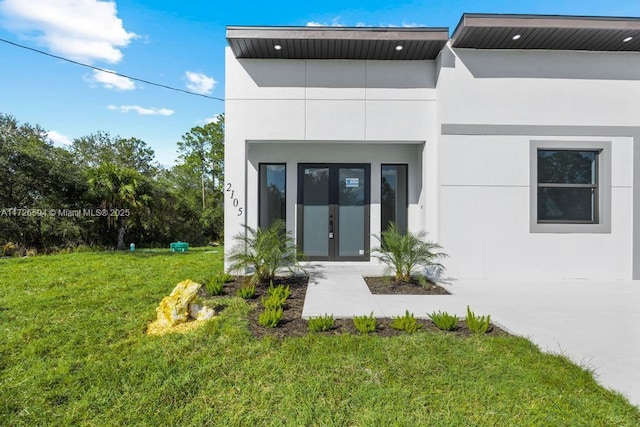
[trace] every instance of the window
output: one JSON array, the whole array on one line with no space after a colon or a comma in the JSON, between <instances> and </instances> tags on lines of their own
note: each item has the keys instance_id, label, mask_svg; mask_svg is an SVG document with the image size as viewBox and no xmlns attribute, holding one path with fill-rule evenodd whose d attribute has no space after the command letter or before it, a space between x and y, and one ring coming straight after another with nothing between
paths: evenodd
<instances>
[{"instance_id":1,"label":"window","mask_svg":"<svg viewBox=\"0 0 640 427\"><path fill-rule=\"evenodd\" d=\"M405 232L407 228L407 165L397 165L383 164L381 171L381 231L387 230L391 222L395 223L398 228L401 232Z\"/></svg>"},{"instance_id":2,"label":"window","mask_svg":"<svg viewBox=\"0 0 640 427\"><path fill-rule=\"evenodd\" d=\"M537 149L538 223L598 223L598 158L601 151L557 150Z\"/></svg>"},{"instance_id":3,"label":"window","mask_svg":"<svg viewBox=\"0 0 640 427\"><path fill-rule=\"evenodd\" d=\"M269 227L275 220L279 219L286 220L286 164L259 164L259 227L264 228Z\"/></svg>"},{"instance_id":4,"label":"window","mask_svg":"<svg viewBox=\"0 0 640 427\"><path fill-rule=\"evenodd\" d=\"M611 195L610 174L610 142L544 141L531 141L531 212L530 231L535 232L549 232L570 233L583 232L601 233L610 232L610 199Z\"/></svg>"}]
</instances>

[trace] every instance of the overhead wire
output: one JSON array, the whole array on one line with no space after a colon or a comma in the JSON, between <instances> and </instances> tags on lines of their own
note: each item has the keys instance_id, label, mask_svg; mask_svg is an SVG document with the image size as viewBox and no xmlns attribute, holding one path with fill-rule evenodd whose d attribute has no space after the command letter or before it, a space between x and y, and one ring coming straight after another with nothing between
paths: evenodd
<instances>
[{"instance_id":1,"label":"overhead wire","mask_svg":"<svg viewBox=\"0 0 640 427\"><path fill-rule=\"evenodd\" d=\"M190 91L170 86L123 74L110 70L77 61L56 55L37 49L30 47L1 38L0 41L16 47L24 49L77 65L110 74L129 79L135 81L158 87L191 95L224 102L223 98L216 97Z\"/></svg>"}]
</instances>

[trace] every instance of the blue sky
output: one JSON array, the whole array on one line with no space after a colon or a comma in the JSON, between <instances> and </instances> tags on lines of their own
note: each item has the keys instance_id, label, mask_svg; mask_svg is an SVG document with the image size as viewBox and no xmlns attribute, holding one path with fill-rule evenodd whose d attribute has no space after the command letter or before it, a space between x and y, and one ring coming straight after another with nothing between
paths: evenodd
<instances>
[{"instance_id":1,"label":"blue sky","mask_svg":"<svg viewBox=\"0 0 640 427\"><path fill-rule=\"evenodd\" d=\"M519 13L618 16L640 16L640 1L564 0L517 1L491 0L337 1L333 0L285 2L272 1L124 0L112 2L96 0L0 0L0 38L134 77L219 98L224 98L225 25L264 25L423 26L449 27L452 32L463 13ZM141 138L153 148L160 163L171 166L176 158L177 141L193 126L201 125L224 111L224 102L171 91L98 72L0 42L0 112L13 115L20 121L42 125L56 144L63 145L71 140L101 130L117 136Z\"/></svg>"}]
</instances>

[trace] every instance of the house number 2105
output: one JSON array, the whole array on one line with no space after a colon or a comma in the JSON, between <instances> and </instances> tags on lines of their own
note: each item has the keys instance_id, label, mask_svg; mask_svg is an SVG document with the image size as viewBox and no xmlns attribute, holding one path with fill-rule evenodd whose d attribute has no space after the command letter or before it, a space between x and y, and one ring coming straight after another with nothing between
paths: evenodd
<instances>
[{"instance_id":1,"label":"house number 2105","mask_svg":"<svg viewBox=\"0 0 640 427\"><path fill-rule=\"evenodd\" d=\"M243 209L239 204L239 200L235 195L235 191L233 188L231 183L227 183L227 185L226 192L229 193L230 199L232 200L232 204L235 209L237 209L238 214L236 215L240 217L243 213Z\"/></svg>"}]
</instances>

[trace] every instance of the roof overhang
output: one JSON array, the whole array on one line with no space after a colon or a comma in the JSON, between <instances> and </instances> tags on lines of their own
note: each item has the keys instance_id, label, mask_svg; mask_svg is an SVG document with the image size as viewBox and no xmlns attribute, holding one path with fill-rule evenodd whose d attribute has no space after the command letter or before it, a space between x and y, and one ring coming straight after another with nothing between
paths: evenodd
<instances>
[{"instance_id":1,"label":"roof overhang","mask_svg":"<svg viewBox=\"0 0 640 427\"><path fill-rule=\"evenodd\" d=\"M454 32L451 45L456 48L495 49L534 49L557 50L611 51L640 51L640 18L596 17L541 15L506 15L484 14L464 14Z\"/></svg>"},{"instance_id":2,"label":"roof overhang","mask_svg":"<svg viewBox=\"0 0 640 427\"><path fill-rule=\"evenodd\" d=\"M313 27L266 27L228 26L226 36L234 55L238 58L320 59L356 59L379 60L434 60L449 40L449 28L413 27L409 28Z\"/></svg>"}]
</instances>

